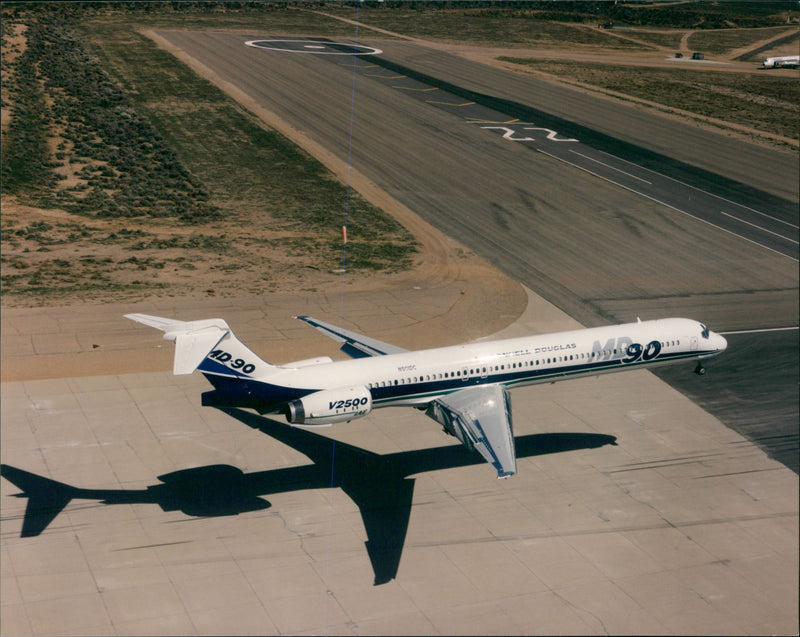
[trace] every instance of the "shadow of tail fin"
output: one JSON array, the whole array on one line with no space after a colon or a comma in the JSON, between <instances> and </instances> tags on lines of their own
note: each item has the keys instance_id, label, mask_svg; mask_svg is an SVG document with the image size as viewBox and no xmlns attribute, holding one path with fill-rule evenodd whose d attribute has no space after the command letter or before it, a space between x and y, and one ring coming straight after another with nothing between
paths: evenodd
<instances>
[{"instance_id":1,"label":"shadow of tail fin","mask_svg":"<svg viewBox=\"0 0 800 637\"><path fill-rule=\"evenodd\" d=\"M4 464L0 468L0 475L22 490L22 494L16 494L15 497L27 497L28 501L22 526L21 537L28 537L40 535L66 506L75 495L77 491L74 487Z\"/></svg>"}]
</instances>

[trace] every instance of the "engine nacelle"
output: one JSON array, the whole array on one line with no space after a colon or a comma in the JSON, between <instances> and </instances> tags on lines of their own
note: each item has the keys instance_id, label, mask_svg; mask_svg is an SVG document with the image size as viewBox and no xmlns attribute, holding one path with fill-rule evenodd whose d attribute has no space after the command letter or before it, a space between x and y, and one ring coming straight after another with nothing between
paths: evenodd
<instances>
[{"instance_id":1,"label":"engine nacelle","mask_svg":"<svg viewBox=\"0 0 800 637\"><path fill-rule=\"evenodd\" d=\"M288 403L284 413L289 423L294 424L317 425L327 425L350 420L368 415L372 408L372 400L370 391L364 386L349 387L319 391Z\"/></svg>"}]
</instances>

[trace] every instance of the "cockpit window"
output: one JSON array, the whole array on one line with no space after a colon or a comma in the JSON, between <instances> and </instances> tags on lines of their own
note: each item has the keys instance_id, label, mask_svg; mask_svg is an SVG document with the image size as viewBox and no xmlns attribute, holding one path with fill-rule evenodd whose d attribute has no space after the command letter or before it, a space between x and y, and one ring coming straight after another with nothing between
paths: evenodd
<instances>
[{"instance_id":1,"label":"cockpit window","mask_svg":"<svg viewBox=\"0 0 800 637\"><path fill-rule=\"evenodd\" d=\"M709 331L707 327L703 324L700 324L701 330L701 334L703 338L708 339L709 337Z\"/></svg>"}]
</instances>

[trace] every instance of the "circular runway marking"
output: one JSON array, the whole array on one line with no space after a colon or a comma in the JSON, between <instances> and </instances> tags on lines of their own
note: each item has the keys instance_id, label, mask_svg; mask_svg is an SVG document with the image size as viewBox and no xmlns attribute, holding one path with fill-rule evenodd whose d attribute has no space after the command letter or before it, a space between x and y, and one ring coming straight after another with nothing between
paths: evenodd
<instances>
[{"instance_id":1,"label":"circular runway marking","mask_svg":"<svg viewBox=\"0 0 800 637\"><path fill-rule=\"evenodd\" d=\"M383 52L379 49L357 44L326 41L300 40L296 39L282 39L280 40L252 40L244 43L248 46L264 49L287 52L312 53L318 55L377 55Z\"/></svg>"}]
</instances>

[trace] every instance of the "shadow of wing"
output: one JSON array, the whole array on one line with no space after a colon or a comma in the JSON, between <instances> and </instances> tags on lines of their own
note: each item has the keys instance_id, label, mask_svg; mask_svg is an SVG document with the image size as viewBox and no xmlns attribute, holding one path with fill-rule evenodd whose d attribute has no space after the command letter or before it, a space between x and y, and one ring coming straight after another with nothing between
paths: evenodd
<instances>
[{"instance_id":1,"label":"shadow of wing","mask_svg":"<svg viewBox=\"0 0 800 637\"><path fill-rule=\"evenodd\" d=\"M369 476L360 482L345 479L341 487L358 507L367 535L365 546L374 572L374 585L385 584L396 577L403 550L410 517L415 480L410 478L390 477L383 479L379 476L377 481L371 481Z\"/></svg>"}]
</instances>

